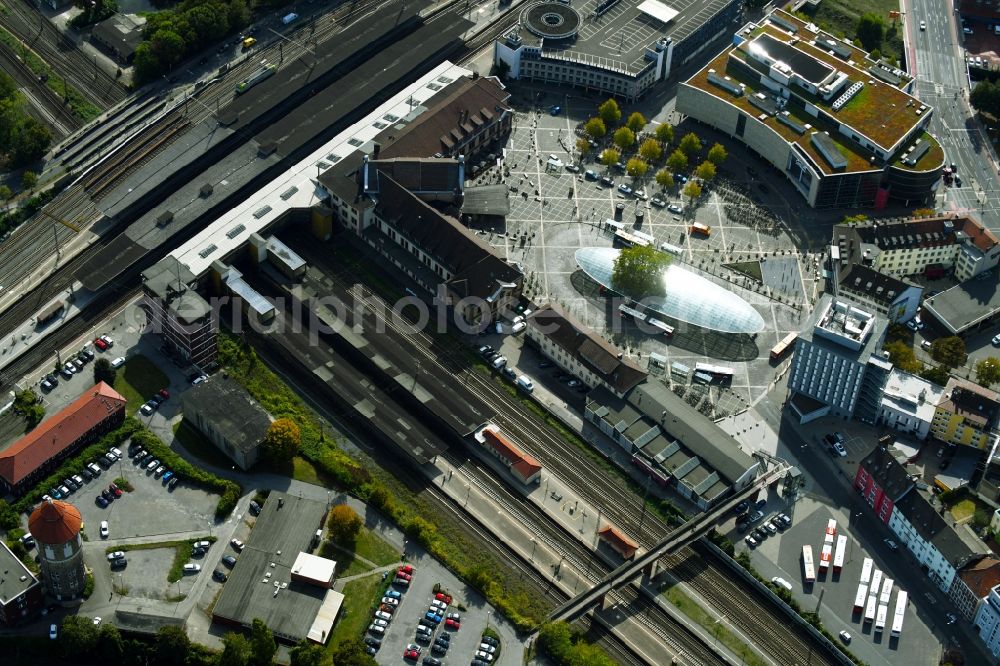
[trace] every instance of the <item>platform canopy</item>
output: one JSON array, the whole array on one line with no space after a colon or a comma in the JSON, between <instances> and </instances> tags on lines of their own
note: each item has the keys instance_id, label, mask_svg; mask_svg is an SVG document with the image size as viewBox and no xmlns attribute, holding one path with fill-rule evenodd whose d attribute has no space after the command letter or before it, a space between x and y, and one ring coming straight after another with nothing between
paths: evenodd
<instances>
[{"instance_id":1,"label":"platform canopy","mask_svg":"<svg viewBox=\"0 0 1000 666\"><path fill-rule=\"evenodd\" d=\"M663 23L668 23L678 16L680 12L657 0L644 0L638 7L639 11Z\"/></svg>"}]
</instances>

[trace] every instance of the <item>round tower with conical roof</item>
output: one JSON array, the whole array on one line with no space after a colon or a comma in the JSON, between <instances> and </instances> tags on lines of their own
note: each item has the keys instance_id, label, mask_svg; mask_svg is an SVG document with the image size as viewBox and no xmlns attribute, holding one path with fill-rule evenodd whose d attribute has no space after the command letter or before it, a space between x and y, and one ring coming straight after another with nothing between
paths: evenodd
<instances>
[{"instance_id":1,"label":"round tower with conical roof","mask_svg":"<svg viewBox=\"0 0 1000 666\"><path fill-rule=\"evenodd\" d=\"M29 518L29 530L37 543L43 582L50 595L61 600L76 598L82 593L85 582L85 574L82 549L82 540L80 535L82 520L80 512L73 505L57 500L48 500L43 502L34 510Z\"/></svg>"}]
</instances>

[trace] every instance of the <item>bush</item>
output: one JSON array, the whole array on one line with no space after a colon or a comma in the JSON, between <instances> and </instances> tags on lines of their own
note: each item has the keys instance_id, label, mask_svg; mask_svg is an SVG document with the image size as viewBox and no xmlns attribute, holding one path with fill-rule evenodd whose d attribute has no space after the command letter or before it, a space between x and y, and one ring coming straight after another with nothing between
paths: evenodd
<instances>
[{"instance_id":1,"label":"bush","mask_svg":"<svg viewBox=\"0 0 1000 666\"><path fill-rule=\"evenodd\" d=\"M94 577L92 573L88 572L85 575L85 582L84 587L82 591L82 595L84 598L88 598L92 595L94 587Z\"/></svg>"}]
</instances>

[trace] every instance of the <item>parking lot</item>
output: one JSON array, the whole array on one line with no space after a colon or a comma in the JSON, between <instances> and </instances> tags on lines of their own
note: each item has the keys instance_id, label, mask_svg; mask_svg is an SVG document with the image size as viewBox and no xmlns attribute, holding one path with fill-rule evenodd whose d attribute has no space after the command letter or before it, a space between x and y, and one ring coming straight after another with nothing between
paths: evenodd
<instances>
[{"instance_id":1,"label":"parking lot","mask_svg":"<svg viewBox=\"0 0 1000 666\"><path fill-rule=\"evenodd\" d=\"M391 584L390 589L400 592L400 602L387 629L376 657L377 662L385 665L402 663L406 645L415 644L421 647L420 662L427 656L437 657L447 664L471 664L487 625L505 637L498 648L498 657L491 664L520 664L521 642L513 642L513 633L502 620L499 626L495 617L491 618L489 608L478 594L466 588L438 564L434 563L430 567L416 566L409 588ZM452 603L445 612L460 614L460 629L446 628L444 622L435 628L429 639L418 638L416 631L435 596L434 585L440 583L443 591L453 596ZM434 654L430 647L446 632L451 635L450 646L445 654ZM441 571L445 575L434 575L433 570ZM512 640L506 639L509 631Z\"/></svg>"},{"instance_id":2,"label":"parking lot","mask_svg":"<svg viewBox=\"0 0 1000 666\"><path fill-rule=\"evenodd\" d=\"M689 367L698 362L718 363L720 359L735 370L733 383L724 390L711 390L707 400L726 413L738 411L768 390L776 371L767 361L770 348L790 332L799 330L805 320L798 306L813 300L817 276L816 255L791 251L796 247L819 249L828 241L829 226L813 219L803 220L773 187L764 186L762 174L751 173L737 158L737 147L725 146L734 152L694 209L680 194L680 183L661 195L666 203L682 205L681 214L618 191L619 185L633 180L593 162L596 156L588 156L582 167L613 178L613 187L560 168L546 167L550 154L566 165L575 162L576 124L595 114L596 100L559 96L562 113L553 117L544 103L519 106L514 130L505 148L511 209L505 231L479 230L501 253L525 267L526 291L536 302L556 302L610 339L644 367L650 353L657 353ZM612 246L613 230L604 223L610 218L654 237L656 246L666 242L681 249L676 262L738 294L760 312L768 327L750 341L719 341L699 330L685 336L682 327L668 343L628 327L618 333L609 331L605 308L595 286L578 271L573 256L578 247ZM703 127L677 127L677 138L691 130L700 135L708 148L715 138ZM748 264L759 267L759 280L725 265ZM711 227L710 236L694 235L687 232L695 221ZM652 179L652 167L643 186L650 197L660 189ZM478 176L482 184L497 182L497 168ZM667 372L664 380L684 387L689 380Z\"/></svg>"}]
</instances>

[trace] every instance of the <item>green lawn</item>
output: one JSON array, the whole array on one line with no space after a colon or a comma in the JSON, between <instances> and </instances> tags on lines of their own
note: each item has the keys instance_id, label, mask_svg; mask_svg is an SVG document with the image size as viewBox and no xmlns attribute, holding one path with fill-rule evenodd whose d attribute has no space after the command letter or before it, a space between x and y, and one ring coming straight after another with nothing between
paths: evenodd
<instances>
[{"instance_id":1,"label":"green lawn","mask_svg":"<svg viewBox=\"0 0 1000 666\"><path fill-rule=\"evenodd\" d=\"M395 547L370 530L362 529L356 541L354 550L356 554L381 566L389 565L401 560L401 552Z\"/></svg>"},{"instance_id":2,"label":"green lawn","mask_svg":"<svg viewBox=\"0 0 1000 666\"><path fill-rule=\"evenodd\" d=\"M140 355L130 358L117 372L114 387L128 402L128 412L134 412L162 388L168 387L169 381L165 374L147 357Z\"/></svg>"},{"instance_id":3,"label":"green lawn","mask_svg":"<svg viewBox=\"0 0 1000 666\"><path fill-rule=\"evenodd\" d=\"M766 662L762 659L732 631L731 626L725 621L717 621L700 605L676 586L672 586L664 592L664 596L685 615L690 619L700 625L735 654L741 657L745 665L752 666L766 666Z\"/></svg>"},{"instance_id":4,"label":"green lawn","mask_svg":"<svg viewBox=\"0 0 1000 666\"><path fill-rule=\"evenodd\" d=\"M372 610L376 601L381 598L382 593L387 587L387 583L382 581L381 575L373 575L348 582L342 591L345 597L338 621L334 626L326 647L331 649L345 640L356 639L360 638L370 623Z\"/></svg>"},{"instance_id":5,"label":"green lawn","mask_svg":"<svg viewBox=\"0 0 1000 666\"><path fill-rule=\"evenodd\" d=\"M969 498L966 498L959 501L950 507L950 511L956 521L960 521L973 516L977 508L975 501Z\"/></svg>"}]
</instances>

